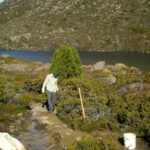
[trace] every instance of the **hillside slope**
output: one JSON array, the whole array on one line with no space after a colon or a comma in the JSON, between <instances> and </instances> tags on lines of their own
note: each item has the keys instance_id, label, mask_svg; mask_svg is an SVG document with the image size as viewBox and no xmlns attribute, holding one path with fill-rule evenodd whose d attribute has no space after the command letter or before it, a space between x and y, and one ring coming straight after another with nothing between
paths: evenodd
<instances>
[{"instance_id":1,"label":"hillside slope","mask_svg":"<svg viewBox=\"0 0 150 150\"><path fill-rule=\"evenodd\" d=\"M141 51L150 51L150 0L94 0L90 1L82 0L73 0L75 1L67 0L6 0L4 3L0 4L0 49L13 49L50 50L55 48L62 44L68 44L76 47L80 50L119 50L126 51L124 50Z\"/></svg>"}]
</instances>

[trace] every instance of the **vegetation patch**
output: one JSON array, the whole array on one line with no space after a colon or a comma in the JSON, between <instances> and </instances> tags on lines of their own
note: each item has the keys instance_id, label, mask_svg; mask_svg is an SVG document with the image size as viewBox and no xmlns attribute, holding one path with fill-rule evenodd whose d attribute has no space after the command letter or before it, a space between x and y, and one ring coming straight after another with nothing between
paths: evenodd
<instances>
[{"instance_id":1,"label":"vegetation patch","mask_svg":"<svg viewBox=\"0 0 150 150\"><path fill-rule=\"evenodd\" d=\"M28 84L31 80L31 78L38 78L32 74L21 72L7 71L3 69L1 69L0 72L0 76L1 80L0 85L0 131L3 132L9 132L12 125L13 127L17 126L17 122L19 122L20 118L21 117L25 118L29 113L28 109L30 104L33 100L42 101L44 96L44 95L38 93L41 85L39 81L41 79L37 79L37 81L32 80L32 84ZM4 61L7 64L16 62L18 63L24 61L24 60L12 58L2 58L2 56L0 61ZM25 62L28 63L30 62Z\"/></svg>"},{"instance_id":2,"label":"vegetation patch","mask_svg":"<svg viewBox=\"0 0 150 150\"><path fill-rule=\"evenodd\" d=\"M149 137L150 133L149 123L150 117L150 110L149 112L150 104L150 85L149 87L150 79L150 72L133 71L135 70L128 68L117 72L115 71L110 73L116 78L116 82L112 84L108 84L103 82L100 77L103 76L103 77L107 76L107 72L106 74L101 71L94 72L90 71L89 72L91 78L84 76L70 77L66 79L61 80L58 79L59 92L57 94L57 116L72 128L75 129L79 129L83 131L87 131L91 134L96 131L97 132L104 133L108 135L100 139L96 137L96 139L92 137L86 137L80 141L75 142L70 146L70 150L74 150L76 147L84 150L88 146L96 149L98 146L102 149L112 149L116 150L119 149L119 142L116 143L112 140L118 141L118 138L112 139L112 133L116 133L133 132L140 136ZM42 74L38 73L37 74L17 72L13 72L2 69L0 72L1 83L0 84L0 131L6 131L12 125L10 124L15 124L16 120L19 119L20 114L25 115L28 113L28 106L32 101L41 102L45 101L47 95L41 94L41 89L44 77L47 72L46 71ZM78 88L82 89L81 90L86 117L87 118L83 119ZM107 131L111 132L110 136L105 132Z\"/></svg>"},{"instance_id":3,"label":"vegetation patch","mask_svg":"<svg viewBox=\"0 0 150 150\"><path fill-rule=\"evenodd\" d=\"M72 47L66 46L61 46L61 47L57 49L54 53L51 64L50 68L50 72L58 72L59 75L61 79L65 79L73 77L80 76L82 75L81 63L80 60L79 55L76 49Z\"/></svg>"},{"instance_id":4,"label":"vegetation patch","mask_svg":"<svg viewBox=\"0 0 150 150\"><path fill-rule=\"evenodd\" d=\"M102 130L106 130L124 132L135 132L140 135L146 135L150 132L148 128L149 113L148 108L149 110L149 103L150 93L145 91L132 91L127 93L121 94L117 92L118 88L122 87L129 83L132 83L140 81L141 84L143 75L135 74L121 75L117 74L115 74L117 78L117 82L112 85L107 85L102 83L101 81L85 79L75 78L63 81L60 86L60 90L58 94L57 108L58 110L58 116L73 128L76 129L80 129L86 131ZM77 87L80 87L81 89L86 116L84 121L82 117L82 112L80 104L79 93L78 95ZM147 72L146 75L147 77Z\"/></svg>"},{"instance_id":5,"label":"vegetation patch","mask_svg":"<svg viewBox=\"0 0 150 150\"><path fill-rule=\"evenodd\" d=\"M109 149L114 150L120 150L123 149L121 150L125 149L115 141L117 140L113 138L115 137L107 136L106 136L99 138L98 137L96 138L89 136L87 136L82 139L82 140L74 142L73 144L68 147L68 150L111 150Z\"/></svg>"}]
</instances>

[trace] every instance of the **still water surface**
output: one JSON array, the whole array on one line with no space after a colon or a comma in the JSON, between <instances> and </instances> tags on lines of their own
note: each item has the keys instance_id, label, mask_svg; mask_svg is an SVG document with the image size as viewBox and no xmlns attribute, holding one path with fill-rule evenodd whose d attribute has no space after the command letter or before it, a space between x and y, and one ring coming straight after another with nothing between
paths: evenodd
<instances>
[{"instance_id":1,"label":"still water surface","mask_svg":"<svg viewBox=\"0 0 150 150\"><path fill-rule=\"evenodd\" d=\"M141 70L150 71L150 54L145 53L131 52L94 52L80 51L79 53L81 60L82 64L86 65L93 64L99 61L105 61L107 65L112 64L112 65L116 63L123 63L131 67L132 66L140 68ZM50 63L53 53L53 51L13 51L0 50L0 55L2 55L7 54L15 57L22 58L32 61L40 61L46 63Z\"/></svg>"}]
</instances>

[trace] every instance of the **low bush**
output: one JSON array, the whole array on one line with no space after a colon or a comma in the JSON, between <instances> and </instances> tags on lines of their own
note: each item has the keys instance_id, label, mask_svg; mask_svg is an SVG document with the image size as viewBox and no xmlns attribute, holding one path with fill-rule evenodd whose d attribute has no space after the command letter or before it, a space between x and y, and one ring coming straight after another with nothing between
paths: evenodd
<instances>
[{"instance_id":1,"label":"low bush","mask_svg":"<svg viewBox=\"0 0 150 150\"><path fill-rule=\"evenodd\" d=\"M9 125L13 123L17 120L18 116L16 115L20 113L25 113L26 111L26 109L20 105L18 104L0 104L0 122L2 122L6 124L7 125Z\"/></svg>"},{"instance_id":2,"label":"low bush","mask_svg":"<svg viewBox=\"0 0 150 150\"><path fill-rule=\"evenodd\" d=\"M133 24L130 28L133 32L137 33L141 33L141 34L145 32L146 30L146 28L141 24L135 23L137 24Z\"/></svg>"},{"instance_id":3,"label":"low bush","mask_svg":"<svg viewBox=\"0 0 150 150\"><path fill-rule=\"evenodd\" d=\"M144 72L144 76L143 81L149 83L150 83L150 72L146 72L145 74Z\"/></svg>"},{"instance_id":4,"label":"low bush","mask_svg":"<svg viewBox=\"0 0 150 150\"><path fill-rule=\"evenodd\" d=\"M99 139L100 138L94 138L90 136L87 136L82 139L79 141L77 141L73 143L69 146L68 145L68 150L122 150L124 149L123 146L120 145L118 141L117 143L117 140L112 137L108 135L109 136L105 136Z\"/></svg>"},{"instance_id":5,"label":"low bush","mask_svg":"<svg viewBox=\"0 0 150 150\"><path fill-rule=\"evenodd\" d=\"M25 82L23 89L26 91L30 92L34 92L41 93L42 83L43 85L43 80L41 79L29 79L26 81Z\"/></svg>"},{"instance_id":6,"label":"low bush","mask_svg":"<svg viewBox=\"0 0 150 150\"><path fill-rule=\"evenodd\" d=\"M18 97L19 103L24 106L28 106L29 104L32 100L32 95L31 97L30 93L26 92L24 93L19 96Z\"/></svg>"},{"instance_id":7,"label":"low bush","mask_svg":"<svg viewBox=\"0 0 150 150\"><path fill-rule=\"evenodd\" d=\"M150 95L149 91L147 93L143 91L139 92L133 92L124 94L120 94L115 91L116 86L112 85L107 86L100 82L101 81L75 78L70 78L72 79L64 80L60 85L60 90L58 94L57 109L58 107L58 116L60 118L74 129L78 129L90 132L94 130L107 130L123 132L135 132L140 135L144 135L149 134L148 124L149 116L149 110L148 112L149 105L148 103ZM78 95L77 87L80 87L81 89L82 96L85 109L86 117L84 122L82 116L82 110L81 110L79 94ZM125 80L126 83L133 82L139 80L134 74L128 82L127 79L119 79L121 80Z\"/></svg>"}]
</instances>

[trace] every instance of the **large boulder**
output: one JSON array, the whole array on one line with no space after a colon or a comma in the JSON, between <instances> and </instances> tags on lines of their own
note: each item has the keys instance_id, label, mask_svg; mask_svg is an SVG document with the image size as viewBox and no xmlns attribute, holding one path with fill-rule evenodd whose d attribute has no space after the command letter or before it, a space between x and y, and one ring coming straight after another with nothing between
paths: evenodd
<instances>
[{"instance_id":1,"label":"large boulder","mask_svg":"<svg viewBox=\"0 0 150 150\"><path fill-rule=\"evenodd\" d=\"M112 75L109 75L106 79L106 83L108 84L112 84L116 82L116 77Z\"/></svg>"},{"instance_id":2,"label":"large boulder","mask_svg":"<svg viewBox=\"0 0 150 150\"><path fill-rule=\"evenodd\" d=\"M0 57L7 58L12 57L8 54L4 54Z\"/></svg>"},{"instance_id":3,"label":"large boulder","mask_svg":"<svg viewBox=\"0 0 150 150\"><path fill-rule=\"evenodd\" d=\"M121 88L117 91L118 93L123 94L130 92L133 92L145 90L150 90L150 83L146 83L134 82L136 83L132 83L125 86Z\"/></svg>"},{"instance_id":4,"label":"large boulder","mask_svg":"<svg viewBox=\"0 0 150 150\"><path fill-rule=\"evenodd\" d=\"M26 150L26 149L22 143L17 139L13 137L9 134L7 133L1 132L0 135L0 150Z\"/></svg>"},{"instance_id":5,"label":"large boulder","mask_svg":"<svg viewBox=\"0 0 150 150\"><path fill-rule=\"evenodd\" d=\"M96 63L95 63L92 68L93 70L97 71L98 70L102 70L103 69L105 65L105 61L100 61Z\"/></svg>"},{"instance_id":6,"label":"large boulder","mask_svg":"<svg viewBox=\"0 0 150 150\"><path fill-rule=\"evenodd\" d=\"M109 75L105 77L99 77L96 79L100 80L106 84L111 85L109 84L114 84L116 81L116 77L112 75Z\"/></svg>"},{"instance_id":7,"label":"large boulder","mask_svg":"<svg viewBox=\"0 0 150 150\"><path fill-rule=\"evenodd\" d=\"M112 65L112 69L111 67L112 71L116 71L117 72L123 70L121 69L129 68L124 64L120 63L116 63L113 67Z\"/></svg>"}]
</instances>

